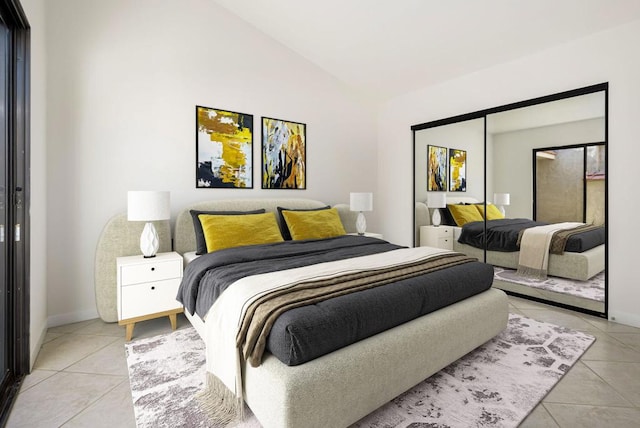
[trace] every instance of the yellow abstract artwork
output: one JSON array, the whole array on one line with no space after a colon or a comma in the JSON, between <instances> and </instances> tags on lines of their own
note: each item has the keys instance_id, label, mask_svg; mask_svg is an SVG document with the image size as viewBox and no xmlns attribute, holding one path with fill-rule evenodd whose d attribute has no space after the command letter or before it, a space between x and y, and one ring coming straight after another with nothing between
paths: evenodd
<instances>
[{"instance_id":1,"label":"yellow abstract artwork","mask_svg":"<svg viewBox=\"0 0 640 428\"><path fill-rule=\"evenodd\" d=\"M457 191L464 192L466 191L466 150L449 149L449 167L450 171L449 174L450 180L449 187L449 191L453 192Z\"/></svg>"},{"instance_id":2,"label":"yellow abstract artwork","mask_svg":"<svg viewBox=\"0 0 640 428\"><path fill-rule=\"evenodd\" d=\"M253 115L199 106L196 106L197 149L196 188L252 188L253 140Z\"/></svg>"},{"instance_id":3,"label":"yellow abstract artwork","mask_svg":"<svg viewBox=\"0 0 640 428\"><path fill-rule=\"evenodd\" d=\"M262 117L262 189L306 189L306 124Z\"/></svg>"}]
</instances>

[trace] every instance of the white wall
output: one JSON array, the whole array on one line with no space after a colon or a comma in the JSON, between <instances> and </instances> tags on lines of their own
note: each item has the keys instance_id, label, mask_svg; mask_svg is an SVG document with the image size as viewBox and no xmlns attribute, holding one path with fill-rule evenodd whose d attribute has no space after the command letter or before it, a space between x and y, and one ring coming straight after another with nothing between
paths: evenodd
<instances>
[{"instance_id":1,"label":"white wall","mask_svg":"<svg viewBox=\"0 0 640 428\"><path fill-rule=\"evenodd\" d=\"M350 191L374 191L374 211L367 216L370 230L377 230L378 209L376 135L374 111L349 96L334 78L254 29L210 0L59 0L47 10L48 166L47 176L48 206L48 307L50 326L97 316L94 299L94 258L97 240L106 221L115 214L126 210L126 190L151 189L170 190L173 214L194 201L219 198L302 197L322 200L328 203L348 202ZM254 114L254 190L195 189L195 104ZM260 190L260 121L261 115L307 123L307 191Z\"/></svg>"},{"instance_id":2,"label":"white wall","mask_svg":"<svg viewBox=\"0 0 640 428\"><path fill-rule=\"evenodd\" d=\"M640 39L640 20L636 22L569 43L521 59L401 96L382 105L379 112L378 156L380 167L394 171L396 180L393 184L381 177L378 186L385 223L381 231L391 240L410 246L412 235L411 152L411 125L465 113L607 81L610 82L609 103L609 169L608 174L609 196L609 315L620 322L640 327L640 290L637 286L637 246L628 235L630 226L635 224L634 213L640 209L638 198L628 198L633 191L629 175L637 169L637 143L640 130L640 86L637 79L640 74L640 57L637 53L637 44ZM399 187L395 182L407 184Z\"/></svg>"},{"instance_id":3,"label":"white wall","mask_svg":"<svg viewBox=\"0 0 640 428\"><path fill-rule=\"evenodd\" d=\"M47 152L46 141L46 63L45 40L45 9L44 0L20 0L31 27L30 35L31 39L30 126L31 205L30 214L30 225L31 229L30 250L31 254L30 263L30 361L32 368L46 332L47 322L47 283L46 279L47 259L47 209L46 202L47 172L46 156Z\"/></svg>"}]
</instances>

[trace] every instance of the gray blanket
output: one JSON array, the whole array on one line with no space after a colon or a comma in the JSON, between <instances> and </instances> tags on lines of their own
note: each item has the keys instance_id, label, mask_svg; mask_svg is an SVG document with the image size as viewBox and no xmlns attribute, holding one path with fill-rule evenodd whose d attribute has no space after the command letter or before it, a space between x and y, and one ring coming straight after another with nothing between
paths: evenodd
<instances>
[{"instance_id":1,"label":"gray blanket","mask_svg":"<svg viewBox=\"0 0 640 428\"><path fill-rule=\"evenodd\" d=\"M267 340L266 348L283 363L289 365L298 365L464 299L490 288L493 280L493 267L479 262L471 262L354 293L332 298L321 302L288 310L279 316L273 326ZM224 250L201 256L188 265L180 288L178 298L189 312L204 317L217 297L234 281L246 275L262 273L394 250L402 247L377 239L355 236L345 236L321 241L294 241Z\"/></svg>"},{"instance_id":2,"label":"gray blanket","mask_svg":"<svg viewBox=\"0 0 640 428\"><path fill-rule=\"evenodd\" d=\"M185 270L177 298L191 314L197 313L203 319L210 308L221 293L236 280L246 276L294 268L325 262L379 253L394 250L402 247L378 239L358 236L345 235L340 237L325 240L289 241L278 243L231 248L203 255L191 262Z\"/></svg>"}]
</instances>

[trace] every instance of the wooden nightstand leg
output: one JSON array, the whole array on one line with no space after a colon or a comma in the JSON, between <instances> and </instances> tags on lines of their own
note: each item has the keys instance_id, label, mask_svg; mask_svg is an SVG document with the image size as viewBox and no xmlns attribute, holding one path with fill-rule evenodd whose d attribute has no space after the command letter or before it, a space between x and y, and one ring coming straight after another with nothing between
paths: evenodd
<instances>
[{"instance_id":1,"label":"wooden nightstand leg","mask_svg":"<svg viewBox=\"0 0 640 428\"><path fill-rule=\"evenodd\" d=\"M176 330L177 326L177 314L175 313L171 313L173 314L169 314L172 330Z\"/></svg>"},{"instance_id":2,"label":"wooden nightstand leg","mask_svg":"<svg viewBox=\"0 0 640 428\"><path fill-rule=\"evenodd\" d=\"M128 323L130 324L126 324L126 340L127 342L131 340L132 338L135 325L135 323Z\"/></svg>"}]
</instances>

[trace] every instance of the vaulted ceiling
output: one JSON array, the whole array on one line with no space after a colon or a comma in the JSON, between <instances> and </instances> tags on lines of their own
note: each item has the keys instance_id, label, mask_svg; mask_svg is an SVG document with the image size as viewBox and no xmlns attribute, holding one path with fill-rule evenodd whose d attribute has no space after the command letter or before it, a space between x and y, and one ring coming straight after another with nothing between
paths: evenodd
<instances>
[{"instance_id":1,"label":"vaulted ceiling","mask_svg":"<svg viewBox=\"0 0 640 428\"><path fill-rule=\"evenodd\" d=\"M213 0L264 33L323 69L363 96L378 101L525 56L639 19L640 15L640 1L635 0L348 0Z\"/></svg>"}]
</instances>

